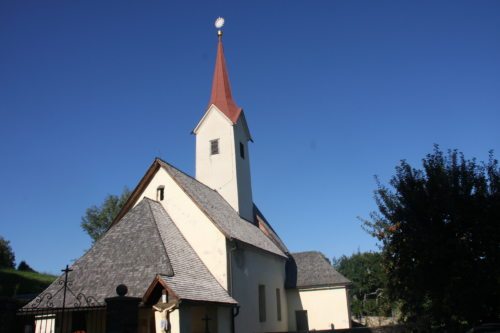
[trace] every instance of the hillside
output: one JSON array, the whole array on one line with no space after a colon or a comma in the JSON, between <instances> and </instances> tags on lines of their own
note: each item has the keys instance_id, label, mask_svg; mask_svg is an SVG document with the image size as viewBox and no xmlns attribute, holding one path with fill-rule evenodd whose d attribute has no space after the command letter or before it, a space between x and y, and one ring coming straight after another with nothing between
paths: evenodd
<instances>
[{"instance_id":1,"label":"hillside","mask_svg":"<svg viewBox=\"0 0 500 333\"><path fill-rule=\"evenodd\" d=\"M25 271L20 271L13 269L0 269L0 297L12 297L16 295L29 294L37 294L44 290L45 288L57 278L56 276Z\"/></svg>"}]
</instances>

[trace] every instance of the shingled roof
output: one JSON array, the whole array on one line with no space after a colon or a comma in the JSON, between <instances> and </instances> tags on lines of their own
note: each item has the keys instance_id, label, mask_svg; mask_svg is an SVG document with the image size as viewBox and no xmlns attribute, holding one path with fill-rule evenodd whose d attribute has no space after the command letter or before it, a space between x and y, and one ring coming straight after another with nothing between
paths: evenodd
<instances>
[{"instance_id":1,"label":"shingled roof","mask_svg":"<svg viewBox=\"0 0 500 333\"><path fill-rule=\"evenodd\" d=\"M292 253L286 267L287 279L286 284L287 288L313 288L333 286L344 286L351 283L348 279L335 270L331 264L321 252L313 251L308 252Z\"/></svg>"},{"instance_id":2,"label":"shingled roof","mask_svg":"<svg viewBox=\"0 0 500 333\"><path fill-rule=\"evenodd\" d=\"M227 238L234 239L277 255L286 258L285 254L275 243L271 238L267 236L254 224L240 217L231 205L216 191L160 159L155 159L173 178L179 185L193 200L215 224ZM279 238L273 231L274 237Z\"/></svg>"},{"instance_id":3,"label":"shingled roof","mask_svg":"<svg viewBox=\"0 0 500 333\"><path fill-rule=\"evenodd\" d=\"M142 297L156 276L161 275L175 294L181 299L185 297L201 301L228 303L236 303L207 269L159 203L146 198L132 209L99 240L94 245L91 249L71 266L72 271L69 275L71 293L67 293L66 307L97 305L104 305L104 298L116 296L116 285L125 284L128 288L127 296ZM25 306L25 309L35 307L41 308L62 306L61 282L65 276L61 276L55 281L37 298ZM92 298L90 303L77 299L78 292ZM199 286L203 288L195 299L191 295L191 290ZM184 264L189 262L189 268ZM43 295L51 295L51 298Z\"/></svg>"},{"instance_id":4,"label":"shingled roof","mask_svg":"<svg viewBox=\"0 0 500 333\"><path fill-rule=\"evenodd\" d=\"M160 278L173 290L179 299L197 301L205 301L230 304L236 304L236 302L217 281L182 235L179 230L172 221L160 203L148 199L144 199L149 201L153 215L159 227L160 234L163 239L171 264L174 269L174 274L170 275L160 274Z\"/></svg>"},{"instance_id":5,"label":"shingled roof","mask_svg":"<svg viewBox=\"0 0 500 333\"><path fill-rule=\"evenodd\" d=\"M225 236L227 238L231 240L236 240L287 259L288 251L282 242L269 224L265 219L260 211L255 207L256 221L248 221L240 217L238 213L219 193L168 163L158 158L156 158L132 193L122 209L113 222L112 226L116 225L127 212L132 208L156 173L160 168L164 169L193 201ZM267 233L259 228L259 221L263 222L262 224L268 232Z\"/></svg>"},{"instance_id":6,"label":"shingled roof","mask_svg":"<svg viewBox=\"0 0 500 333\"><path fill-rule=\"evenodd\" d=\"M254 213L256 221L259 227L264 233L267 237L271 239L276 246L283 252L287 254L289 253L289 250L273 228L261 212L255 204L254 205Z\"/></svg>"}]
</instances>

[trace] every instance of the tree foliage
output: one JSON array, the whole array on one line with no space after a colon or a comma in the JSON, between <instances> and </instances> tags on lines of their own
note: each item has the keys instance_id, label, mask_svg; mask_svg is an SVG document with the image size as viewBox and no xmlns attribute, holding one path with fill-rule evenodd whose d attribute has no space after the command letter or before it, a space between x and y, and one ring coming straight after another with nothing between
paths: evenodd
<instances>
[{"instance_id":1,"label":"tree foliage","mask_svg":"<svg viewBox=\"0 0 500 333\"><path fill-rule=\"evenodd\" d=\"M338 259L334 259L334 265L335 269L346 277L353 283L349 293L351 300L351 308L352 314L359 317L367 315L376 316L388 316L391 312L391 306L386 296L386 275L382 263L382 256L380 253L368 252L357 252L348 257L344 255Z\"/></svg>"},{"instance_id":2,"label":"tree foliage","mask_svg":"<svg viewBox=\"0 0 500 333\"><path fill-rule=\"evenodd\" d=\"M24 260L20 262L17 268L18 271L35 272L36 274L36 271L32 268L24 261Z\"/></svg>"},{"instance_id":3,"label":"tree foliage","mask_svg":"<svg viewBox=\"0 0 500 333\"><path fill-rule=\"evenodd\" d=\"M82 218L81 225L83 229L87 232L94 242L98 240L108 229L115 218L127 200L130 194L129 189L125 187L121 195L108 195L100 206L93 205L87 209L85 214Z\"/></svg>"},{"instance_id":4,"label":"tree foliage","mask_svg":"<svg viewBox=\"0 0 500 333\"><path fill-rule=\"evenodd\" d=\"M10 245L10 242L6 240L1 236L0 237L0 268L14 268L15 266L15 256L13 251Z\"/></svg>"},{"instance_id":5,"label":"tree foliage","mask_svg":"<svg viewBox=\"0 0 500 333\"><path fill-rule=\"evenodd\" d=\"M379 181L375 196L379 211L372 213L370 221L364 221L368 231L381 241L383 259L388 275L387 281L390 298L402 301L402 312L408 321L424 323L438 329L461 330L463 326L472 325L484 321L498 321L500 312L500 168L492 153L487 163L478 163L475 159L469 160L455 150L444 153L436 145L434 151L423 159L422 169L412 168L405 160L401 162L390 182L390 186L383 186Z\"/></svg>"}]
</instances>

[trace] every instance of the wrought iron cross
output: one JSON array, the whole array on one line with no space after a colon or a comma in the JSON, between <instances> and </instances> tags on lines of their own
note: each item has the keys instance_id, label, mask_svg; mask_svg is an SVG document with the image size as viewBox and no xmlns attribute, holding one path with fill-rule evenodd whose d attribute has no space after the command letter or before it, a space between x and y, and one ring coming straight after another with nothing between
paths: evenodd
<instances>
[{"instance_id":1,"label":"wrought iron cross","mask_svg":"<svg viewBox=\"0 0 500 333\"><path fill-rule=\"evenodd\" d=\"M60 271L64 272L65 276L64 277L64 283L63 300L63 311L65 307L66 296L66 294L68 279L68 273L74 270L68 268L70 267L67 265L66 264L66 268Z\"/></svg>"}]
</instances>

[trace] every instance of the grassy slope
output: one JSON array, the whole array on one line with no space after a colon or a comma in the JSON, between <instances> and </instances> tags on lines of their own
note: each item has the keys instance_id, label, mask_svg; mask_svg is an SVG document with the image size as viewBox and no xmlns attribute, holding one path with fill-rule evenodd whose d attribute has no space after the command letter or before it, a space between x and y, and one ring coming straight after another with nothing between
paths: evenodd
<instances>
[{"instance_id":1,"label":"grassy slope","mask_svg":"<svg viewBox=\"0 0 500 333\"><path fill-rule=\"evenodd\" d=\"M0 269L0 296L4 296L11 297L18 294L40 293L58 277L55 276L31 272L22 271L18 271L14 269Z\"/></svg>"}]
</instances>

